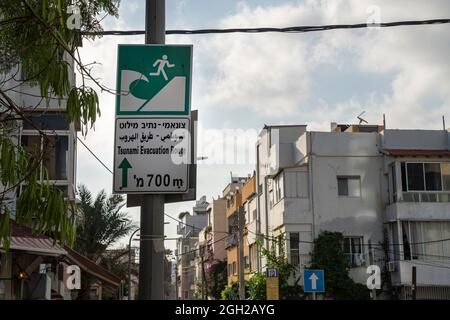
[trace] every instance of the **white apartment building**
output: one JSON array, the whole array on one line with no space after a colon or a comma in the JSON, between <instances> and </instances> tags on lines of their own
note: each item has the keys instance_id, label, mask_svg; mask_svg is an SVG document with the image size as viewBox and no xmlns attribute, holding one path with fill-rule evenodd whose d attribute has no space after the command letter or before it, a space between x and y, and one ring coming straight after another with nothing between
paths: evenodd
<instances>
[{"instance_id":1,"label":"white apartment building","mask_svg":"<svg viewBox=\"0 0 450 320\"><path fill-rule=\"evenodd\" d=\"M30 121L15 120L13 127L18 129L7 133L16 143L21 144L24 149L32 154L37 152L42 154L43 158L38 169L40 177L44 178L44 169L47 169L49 182L57 186L70 201L75 202L76 184L76 153L78 124L67 122L65 118L66 114L66 108L64 99L60 103L49 94L50 98L47 106L45 99L41 98L40 88L13 80L22 79L20 67L16 67L10 74L2 75L7 81L2 83L2 90L9 90L8 95ZM68 251L57 245L53 247L53 240L47 237L36 237L32 235L30 229L19 225L14 222L12 224L10 251L6 252L0 249L0 299L29 299L37 297L43 299L71 299L70 291L66 290L62 277L62 263L57 262L56 257L68 256ZM26 271L31 275L24 280L24 290L19 290L17 282L13 276L19 271L13 261L19 261L22 265L27 266ZM21 191L21 187L6 194L6 201L12 212L12 219L15 220L16 201ZM38 273L39 262L51 266L50 271L43 276ZM75 84L75 74L73 70L72 60L68 59L69 65L69 77L70 85ZM39 289L34 293L27 289L33 285ZM48 136L44 139L37 129L44 133ZM4 190L4 186L0 185L0 190ZM15 75L14 79L10 75ZM4 111L1 106L0 111Z\"/></svg>"},{"instance_id":2,"label":"white apartment building","mask_svg":"<svg viewBox=\"0 0 450 320\"><path fill-rule=\"evenodd\" d=\"M257 146L257 162L258 216L261 233L274 237L284 234L287 239L286 247L289 260L301 269L309 265L313 239L322 231L338 231L344 234L343 248L348 260L351 277L357 282L366 283L366 268L369 264L369 245L373 248L374 262L391 275L392 285L400 290L400 298L409 299L412 285L412 267L416 266L417 278L417 298L450 298L450 240L450 209L450 133L446 130L385 130L383 126L355 125L338 125L333 122L331 132L308 132L305 125L289 126L266 126L259 135ZM388 253L381 249L385 233L389 244ZM385 252L389 258L385 265Z\"/></svg>"},{"instance_id":3,"label":"white apartment building","mask_svg":"<svg viewBox=\"0 0 450 320\"><path fill-rule=\"evenodd\" d=\"M177 241L177 247L175 251L175 254L177 258L177 263L176 292L178 299L187 300L194 299L196 273L197 273L195 261L198 249L199 233L206 226L207 220L207 209L209 204L206 200L205 195L198 200L193 208L193 213L192 215L187 212L181 214L179 223L177 227L177 234L181 236Z\"/></svg>"}]
</instances>

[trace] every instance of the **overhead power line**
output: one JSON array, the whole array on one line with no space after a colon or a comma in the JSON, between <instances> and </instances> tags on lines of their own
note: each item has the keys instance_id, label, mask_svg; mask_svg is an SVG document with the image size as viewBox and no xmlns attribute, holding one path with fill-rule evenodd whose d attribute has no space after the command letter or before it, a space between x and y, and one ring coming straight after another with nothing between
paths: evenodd
<instances>
[{"instance_id":1,"label":"overhead power line","mask_svg":"<svg viewBox=\"0 0 450 320\"><path fill-rule=\"evenodd\" d=\"M92 156L94 156L97 161L107 170L112 174L113 174L113 171L106 166L96 155L81 139L77 136L78 141L80 141L86 149L90 152Z\"/></svg>"},{"instance_id":2,"label":"overhead power line","mask_svg":"<svg viewBox=\"0 0 450 320\"><path fill-rule=\"evenodd\" d=\"M450 19L433 19L429 20L417 20L401 21L382 23L339 24L308 26L297 26L281 28L264 27L258 28L231 28L195 29L190 30L186 29L165 30L167 35L182 35L205 34L217 34L240 33L302 33L318 31L322 31L342 29L358 29L379 27L384 28L402 26L430 25L435 24L446 24L450 23ZM82 32L83 35L113 35L117 36L134 35L144 35L146 30L107 30L109 31L87 32Z\"/></svg>"},{"instance_id":3,"label":"overhead power line","mask_svg":"<svg viewBox=\"0 0 450 320\"><path fill-rule=\"evenodd\" d=\"M195 229L200 231L204 229L203 228L195 227L197 226L191 225L186 223L181 220L177 219L166 213L164 213L166 216L175 221L182 224L187 226L195 230ZM217 233L230 234L229 232L223 231L211 231L211 233Z\"/></svg>"}]
</instances>

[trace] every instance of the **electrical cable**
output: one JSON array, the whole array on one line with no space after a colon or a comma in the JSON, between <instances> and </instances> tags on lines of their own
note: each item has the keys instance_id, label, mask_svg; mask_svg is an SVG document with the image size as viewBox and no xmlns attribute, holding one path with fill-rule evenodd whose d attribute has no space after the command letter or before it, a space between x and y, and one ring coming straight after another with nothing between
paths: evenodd
<instances>
[{"instance_id":1,"label":"electrical cable","mask_svg":"<svg viewBox=\"0 0 450 320\"><path fill-rule=\"evenodd\" d=\"M342 29L356 29L376 27L387 28L387 27L408 26L422 25L443 24L450 23L450 19L433 19L429 20L419 20L399 21L383 23L338 24L309 26L297 26L281 28L266 27L254 28L229 28L221 29L217 28L213 29L202 29L184 30L180 29L170 30L166 30L166 35L183 35L206 34L218 34L241 33L266 33L270 32L285 33L300 33L331 30ZM109 31L87 32L83 32L80 34L89 36L96 35L107 36L112 35L116 36L133 35L145 35L145 30L128 30L124 31L120 30L107 30Z\"/></svg>"},{"instance_id":2,"label":"electrical cable","mask_svg":"<svg viewBox=\"0 0 450 320\"><path fill-rule=\"evenodd\" d=\"M77 135L77 138L83 145L91 154L93 156L94 156L97 161L107 170L112 174L113 174L113 171L108 168L95 154L78 136Z\"/></svg>"},{"instance_id":3,"label":"electrical cable","mask_svg":"<svg viewBox=\"0 0 450 320\"><path fill-rule=\"evenodd\" d=\"M197 230L201 231L204 228L200 228L186 223L180 220L173 217L166 213L164 213L166 216L175 221ZM211 231L212 233L216 233L231 234L231 233L224 231Z\"/></svg>"}]
</instances>

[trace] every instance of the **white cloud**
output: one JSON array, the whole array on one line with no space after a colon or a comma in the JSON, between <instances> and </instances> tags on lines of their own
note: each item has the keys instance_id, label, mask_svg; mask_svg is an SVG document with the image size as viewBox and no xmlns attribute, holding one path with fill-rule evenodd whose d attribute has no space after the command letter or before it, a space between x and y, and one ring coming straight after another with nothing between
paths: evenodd
<instances>
[{"instance_id":1,"label":"white cloud","mask_svg":"<svg viewBox=\"0 0 450 320\"><path fill-rule=\"evenodd\" d=\"M248 108L245 112L255 112L270 117L275 121L305 111L301 106L313 104L321 97L311 96L312 81L321 81L313 76L316 68L325 65L332 65L341 70L346 69L363 74L378 74L389 76L392 93L376 91L371 94L379 100L359 101L353 95L359 92L348 92L349 102L327 102L337 118L330 121L346 118L346 114L355 109L355 105L359 105L378 115L383 111L399 119L394 122L400 126L405 114L414 109L415 114L408 126L430 126L428 116L447 112L450 101L450 87L448 83L450 76L450 43L444 39L449 25L439 26L400 27L379 30L375 29L353 31L349 30L329 31L308 35L264 34L250 35L246 34L218 35L200 43L205 53L209 55L210 71L208 75L201 102L210 107L234 109ZM449 3L445 1L433 1L433 5L423 1L342 1L317 1L312 1L274 6L251 8L243 4L238 4L236 13L221 20L220 25L225 28L270 26L277 27L304 25L365 22L376 8L382 21L387 21L440 18L450 13ZM444 101L443 105L430 113L426 105L420 105L427 96Z\"/></svg>"},{"instance_id":2,"label":"white cloud","mask_svg":"<svg viewBox=\"0 0 450 320\"><path fill-rule=\"evenodd\" d=\"M382 114L386 112L388 127L440 128L440 118L443 114L450 120L450 43L448 39L448 25L437 26L400 27L378 30L341 30L299 34L241 34L202 36L171 36L166 39L171 43L194 43L194 57L193 107L201 109L212 108L217 114L224 115L223 128L230 127L234 119L248 119L249 127L255 127L254 114L271 124L304 122L312 130L328 130L331 121L355 121L355 116L364 110L366 119L380 124ZM386 0L308 0L268 6L252 8L243 4L237 5L234 13L219 20L218 27L285 27L289 26L365 22L369 15L367 8L372 5L379 5L381 21L447 18L450 13L450 4L447 0L437 1L407 0L390 1ZM92 43L85 43L81 51L84 62L101 61L103 65L94 67L94 75L109 87L115 88L117 43L143 43L143 37L104 37ZM375 75L388 80L388 85L363 94L349 85L341 100L323 96L321 90L312 90L321 86L323 80L316 72L331 65L330 72L353 74L363 82ZM103 92L99 98L103 116L97 121L95 133L89 134L86 143L112 168L115 96ZM198 195L218 195L226 183L231 169L236 174L245 175L253 170L251 165L232 166L203 164L198 167ZM112 181L110 174L80 145L78 156L78 179L95 192L103 188L110 192ZM105 29L127 30L125 20L108 20ZM182 210L189 209L192 203L168 204L167 210L175 215ZM184 1L179 1L179 9L183 8ZM210 128L209 123L200 123L206 128ZM435 101L431 109L428 101ZM137 211L133 209L134 217L138 217Z\"/></svg>"}]
</instances>

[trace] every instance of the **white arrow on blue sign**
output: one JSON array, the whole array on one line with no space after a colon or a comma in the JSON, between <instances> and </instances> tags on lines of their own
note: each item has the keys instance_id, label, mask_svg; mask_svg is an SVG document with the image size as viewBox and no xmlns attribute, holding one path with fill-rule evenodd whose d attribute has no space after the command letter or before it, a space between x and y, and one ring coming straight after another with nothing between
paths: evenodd
<instances>
[{"instance_id":1,"label":"white arrow on blue sign","mask_svg":"<svg viewBox=\"0 0 450 320\"><path fill-rule=\"evenodd\" d=\"M304 292L325 292L324 274L324 270L319 270L305 269L303 275Z\"/></svg>"}]
</instances>

